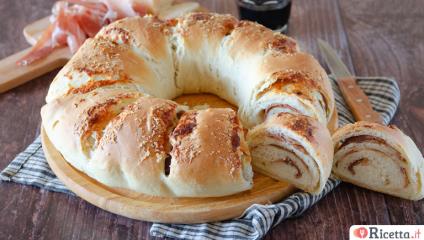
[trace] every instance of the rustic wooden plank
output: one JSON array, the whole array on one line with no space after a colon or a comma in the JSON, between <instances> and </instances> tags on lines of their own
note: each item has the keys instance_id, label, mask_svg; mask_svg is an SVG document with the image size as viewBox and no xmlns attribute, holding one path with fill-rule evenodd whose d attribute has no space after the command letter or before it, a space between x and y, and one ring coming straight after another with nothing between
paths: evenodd
<instances>
[{"instance_id":1,"label":"rustic wooden plank","mask_svg":"<svg viewBox=\"0 0 424 240\"><path fill-rule=\"evenodd\" d=\"M424 81L423 77L424 71L422 64L424 60L424 31L424 20L423 2L419 0L404 1L400 3L394 0L362 1L358 0L350 1L345 0L340 3L342 11L341 13L349 41L352 57L357 73L363 75L381 75L392 76L398 80L402 97L399 109L393 122L414 140L420 150L424 149L424 119L422 114L424 110ZM387 205L387 210L392 224L422 224L424 220L424 209L421 202L406 201L385 195L384 200ZM364 9L374 9L374 11L364 11Z\"/></svg>"},{"instance_id":2,"label":"rustic wooden plank","mask_svg":"<svg viewBox=\"0 0 424 240\"><path fill-rule=\"evenodd\" d=\"M40 117L39 110L44 101L44 97L46 93L49 80L56 74L53 72L11 91L0 94L0 168L3 169L15 155L24 149L38 135L37 131L40 121ZM0 239L28 239L35 238L37 234L37 229L42 229L45 227L39 225L37 220L47 211L40 206L45 200L38 189L31 187L25 187L15 184L0 184L0 205L3 207L0 211ZM34 1L27 0L25 1L4 1L0 2L0 28L3 34L0 34L0 58L5 57L28 46L21 33L22 28L29 22L37 19L48 14L49 10L46 5L51 5L53 1L48 2Z\"/></svg>"},{"instance_id":3,"label":"rustic wooden plank","mask_svg":"<svg viewBox=\"0 0 424 240\"><path fill-rule=\"evenodd\" d=\"M236 2L235 0L212 0L214 1L208 0L200 0L196 1L198 2L203 6L208 9L215 12L231 14L235 16L238 16L238 12Z\"/></svg>"}]
</instances>

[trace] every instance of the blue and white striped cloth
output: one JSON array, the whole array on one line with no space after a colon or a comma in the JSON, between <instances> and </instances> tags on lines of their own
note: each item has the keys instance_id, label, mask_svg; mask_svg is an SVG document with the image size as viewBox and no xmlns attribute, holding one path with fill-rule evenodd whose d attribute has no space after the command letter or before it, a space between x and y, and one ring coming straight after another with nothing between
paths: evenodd
<instances>
[{"instance_id":1,"label":"blue and white striped cloth","mask_svg":"<svg viewBox=\"0 0 424 240\"><path fill-rule=\"evenodd\" d=\"M150 230L151 235L157 237L165 237L179 239L261 239L272 228L286 219L299 216L341 183L339 181L330 179L327 183L324 190L320 195L316 196L302 192L295 193L278 203L267 205L263 205L255 204L250 207L238 218L220 222L188 225L180 224L163 224L157 223L153 224ZM0 180L36 186L44 189L75 195L67 189L53 173L45 159L41 144L40 136L21 153L0 173ZM359 77L358 80L359 85L369 97L374 109L380 113L385 123L388 124L395 113L400 99L400 94L398 86L395 80L388 78L379 77L371 78ZM333 87L335 94L336 103L339 115L339 126L355 121L342 98L339 90L333 80Z\"/></svg>"}]
</instances>

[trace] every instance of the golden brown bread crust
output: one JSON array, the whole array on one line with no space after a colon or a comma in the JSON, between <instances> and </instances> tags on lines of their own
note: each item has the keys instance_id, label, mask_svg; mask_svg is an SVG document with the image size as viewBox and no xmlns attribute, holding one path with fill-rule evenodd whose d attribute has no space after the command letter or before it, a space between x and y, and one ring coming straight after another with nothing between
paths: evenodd
<instances>
[{"instance_id":1,"label":"golden brown bread crust","mask_svg":"<svg viewBox=\"0 0 424 240\"><path fill-rule=\"evenodd\" d=\"M171 135L171 144L172 144L170 173L168 177L171 185L184 187L175 187L181 194L206 195L214 196L225 195L237 189L248 190L252 184L249 171L250 165L250 158L247 146L244 140L243 131L238 119L235 111L231 109L217 109L197 110L192 110L183 114L178 124ZM210 195L211 190L215 193Z\"/></svg>"},{"instance_id":2,"label":"golden brown bread crust","mask_svg":"<svg viewBox=\"0 0 424 240\"><path fill-rule=\"evenodd\" d=\"M231 46L229 52L230 56L237 59L241 55L248 57L252 55L271 53L272 55L277 56L291 54L298 52L298 47L295 41L291 38L274 32L257 23L246 21L239 21L235 26L228 41L228 45ZM243 48L243 52L239 50Z\"/></svg>"},{"instance_id":3,"label":"golden brown bread crust","mask_svg":"<svg viewBox=\"0 0 424 240\"><path fill-rule=\"evenodd\" d=\"M116 43L121 43L139 48L143 51L147 52L153 59L162 59L167 57L168 51L167 43L168 44L167 36L163 33L169 31L168 26L166 23L153 16L147 16L142 18L139 17L123 19L114 22L101 30L96 36L96 38L104 38Z\"/></svg>"},{"instance_id":4,"label":"golden brown bread crust","mask_svg":"<svg viewBox=\"0 0 424 240\"><path fill-rule=\"evenodd\" d=\"M299 50L296 43L293 39L281 34L276 33L269 29L257 23L246 21L239 21L231 15L227 15L200 12L188 14L187 16L180 18L175 22L170 21L173 25L180 24L178 31L182 35L186 42L186 47L196 49L206 36L208 40L216 44L220 44L224 37L229 37L228 41L229 46L239 46L229 51L229 54L237 59L237 53L243 53L262 54L269 51L274 55L295 53ZM242 49L245 51L239 51L236 49Z\"/></svg>"},{"instance_id":5,"label":"golden brown bread crust","mask_svg":"<svg viewBox=\"0 0 424 240\"><path fill-rule=\"evenodd\" d=\"M81 142L89 144L87 140L89 138L95 133L96 139L96 143L99 141L103 134L103 130L110 121L116 117L121 109L116 109L126 100L132 100L138 97L138 95L133 93L122 93L109 98L104 101L83 110L82 114L80 119L81 121L74 125L74 130L75 134L80 136ZM87 101L87 98L82 98L78 101ZM78 103L74 103L75 108L78 108Z\"/></svg>"},{"instance_id":6,"label":"golden brown bread crust","mask_svg":"<svg viewBox=\"0 0 424 240\"><path fill-rule=\"evenodd\" d=\"M260 98L267 93L272 92L282 92L290 94L296 94L299 98L307 100L312 102L317 100L317 104L323 109L326 122L328 122L331 116L335 106L333 93L331 84L326 73L315 59L311 55L304 53L296 53L289 55L275 56L271 55L267 55L262 66L264 72L270 73L271 77L257 86L259 90L256 94L256 98ZM315 91L321 95L323 100L318 99L313 94Z\"/></svg>"},{"instance_id":7,"label":"golden brown bread crust","mask_svg":"<svg viewBox=\"0 0 424 240\"><path fill-rule=\"evenodd\" d=\"M69 94L87 93L101 87L105 87L120 84L138 84L148 85L150 81L154 81L153 73L142 58L134 54L127 45L118 45L112 42L101 39L88 39L85 43L60 72L58 76L53 80L51 88L47 97L48 102L55 98L62 95ZM66 87L59 86L66 84ZM55 85L60 87L54 88Z\"/></svg>"},{"instance_id":8,"label":"golden brown bread crust","mask_svg":"<svg viewBox=\"0 0 424 240\"><path fill-rule=\"evenodd\" d=\"M208 38L208 42L212 47L216 49L220 44L223 37L231 33L232 30L237 21L233 16L229 15L220 15L216 14L204 13L198 12L200 13L193 13L181 18L177 18L177 24L174 30L179 35L184 39L185 47L189 49L194 51L200 47L206 37Z\"/></svg>"},{"instance_id":9,"label":"golden brown bread crust","mask_svg":"<svg viewBox=\"0 0 424 240\"><path fill-rule=\"evenodd\" d=\"M88 160L87 158L92 150L98 145L99 138L102 136L104 127L109 123L110 119L118 115L122 110L122 108L138 99L138 98L143 95L133 89L105 89L99 88L88 93L67 95L53 100L42 108L41 113L43 121L43 125L50 138L55 139L55 147L79 170L83 171Z\"/></svg>"},{"instance_id":10,"label":"golden brown bread crust","mask_svg":"<svg viewBox=\"0 0 424 240\"><path fill-rule=\"evenodd\" d=\"M142 152L159 153L166 153L170 151L169 136L177 121L177 109L178 105L172 101L162 99L146 97L141 97L136 101L129 105L115 118L110 122L110 126L105 131L105 138L100 143L103 148L105 143L108 143L116 138L117 133L125 124L129 124L128 121L135 121L138 127L137 142L140 148L143 148Z\"/></svg>"},{"instance_id":11,"label":"golden brown bread crust","mask_svg":"<svg viewBox=\"0 0 424 240\"><path fill-rule=\"evenodd\" d=\"M169 141L169 136L177 122L178 105L172 101L162 99L147 97L141 97L136 101L129 105L115 118L110 123L105 129L105 133L101 140L98 148L94 151L93 156L90 162L91 169L88 171L91 176L110 186L129 188L140 192L152 195L173 196L172 190L169 190L165 180L165 161L171 149ZM106 166L109 171L115 173L111 179L99 166Z\"/></svg>"},{"instance_id":12,"label":"golden brown bread crust","mask_svg":"<svg viewBox=\"0 0 424 240\"><path fill-rule=\"evenodd\" d=\"M265 93L263 89L273 90L275 82L280 81L282 75L293 74L300 79L306 79L303 94L297 97L303 101L313 101L314 108L323 108L324 116L310 116L320 118L321 121L329 120L334 107L334 102L331 87L324 71L312 57L304 53L300 53L295 41L288 37L274 32L256 23L240 21L229 15L206 13L192 13L180 18L165 22L151 16L142 18L137 17L125 19L113 23L101 30L94 40L89 40L64 69L60 73L56 79L62 79L60 83L54 81L47 97L47 101L67 93L87 92L99 87L121 84L134 84L145 93L162 98L174 98L184 92L210 92L219 95L233 104L246 105L241 107L242 111L246 108L260 108L265 110L270 103L265 103L265 106L250 106L250 104L257 105L258 98ZM257 65L257 76L249 80L235 80L226 88L219 87L223 82L201 84L191 84L195 79L187 79L190 75L197 74L204 78L226 78L238 62L244 65ZM210 60L209 69L197 69L190 60L197 54ZM260 122L259 112L241 113L242 121L249 126ZM230 89L240 84L247 84L246 92L234 95ZM323 97L315 100L304 90L312 86ZM221 51L226 51L226 60L221 63L209 55L216 54L221 58ZM254 99L247 99L249 92L258 90ZM190 82L186 85L195 87L184 87L181 81ZM274 89L274 92L285 92L285 89ZM223 72L219 69L227 65L228 69ZM254 115L251 120L244 120L250 115ZM185 67L181 61L188 61ZM186 57L181 55L181 51L185 52ZM157 91L157 89L168 89L165 91ZM297 92L302 88L300 83ZM69 86L61 86L67 82ZM293 94L293 90L286 93Z\"/></svg>"},{"instance_id":13,"label":"golden brown bread crust","mask_svg":"<svg viewBox=\"0 0 424 240\"><path fill-rule=\"evenodd\" d=\"M174 98L177 94L175 88L169 85L167 80L172 80L174 75L174 66L171 47L166 33L167 29L167 25L154 17L135 17L120 20L109 25L101 30L94 39L88 39L72 58L59 73L51 84L46 100L48 102L58 97L68 94L83 93L91 91L99 87L112 87L117 84L138 89L144 93L163 98Z\"/></svg>"}]
</instances>

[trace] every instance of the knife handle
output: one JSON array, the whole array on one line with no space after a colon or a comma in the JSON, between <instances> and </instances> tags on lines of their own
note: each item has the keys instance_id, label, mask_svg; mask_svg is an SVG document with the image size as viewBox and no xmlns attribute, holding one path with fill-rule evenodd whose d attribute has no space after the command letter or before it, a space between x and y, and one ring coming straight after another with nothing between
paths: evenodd
<instances>
[{"instance_id":1,"label":"knife handle","mask_svg":"<svg viewBox=\"0 0 424 240\"><path fill-rule=\"evenodd\" d=\"M356 121L363 121L374 122L378 123L383 124L380 114L373 110L372 106L370 103L368 98L360 87L356 84L356 80L352 77L346 77L337 79L337 83L346 102L352 112L354 117Z\"/></svg>"}]
</instances>

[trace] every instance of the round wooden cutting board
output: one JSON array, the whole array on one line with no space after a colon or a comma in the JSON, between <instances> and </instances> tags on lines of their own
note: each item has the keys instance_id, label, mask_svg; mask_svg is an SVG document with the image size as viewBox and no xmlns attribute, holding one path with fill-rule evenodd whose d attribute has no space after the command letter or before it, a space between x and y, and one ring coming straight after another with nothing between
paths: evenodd
<instances>
[{"instance_id":1,"label":"round wooden cutting board","mask_svg":"<svg viewBox=\"0 0 424 240\"><path fill-rule=\"evenodd\" d=\"M254 173L254 185L252 189L241 193L225 197L205 198L176 198L156 197L142 194L123 189L112 188L104 185L89 177L71 166L56 149L49 139L43 128L41 134L44 153L47 160L54 173L70 190L83 199L100 208L113 213L135 219L153 222L172 223L200 223L224 220L239 217L250 206L255 203L262 204L269 204L278 201L296 191L295 187L284 182L279 182L259 173ZM190 106L201 105L197 107L233 107L226 102L212 95L203 94L183 96L175 99L177 102L186 104Z\"/></svg>"}]
</instances>

